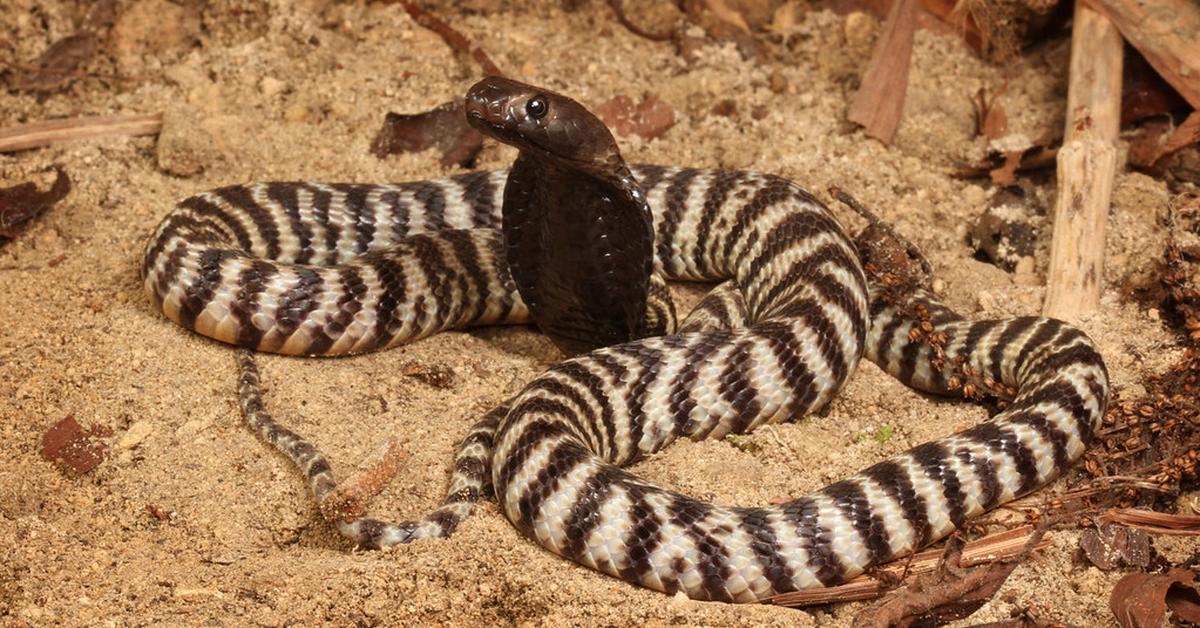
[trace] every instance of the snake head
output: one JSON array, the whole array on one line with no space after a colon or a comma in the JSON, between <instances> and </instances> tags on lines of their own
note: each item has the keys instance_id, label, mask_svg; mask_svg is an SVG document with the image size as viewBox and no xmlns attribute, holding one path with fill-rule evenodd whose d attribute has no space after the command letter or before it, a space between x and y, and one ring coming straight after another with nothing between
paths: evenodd
<instances>
[{"instance_id":1,"label":"snake head","mask_svg":"<svg viewBox=\"0 0 1200 628\"><path fill-rule=\"evenodd\" d=\"M566 96L541 88L497 76L489 76L472 86L466 97L465 109L469 123L482 133L545 160L559 163L570 168L604 174L612 173L623 165L615 139L604 124L581 104Z\"/></svg>"}]
</instances>

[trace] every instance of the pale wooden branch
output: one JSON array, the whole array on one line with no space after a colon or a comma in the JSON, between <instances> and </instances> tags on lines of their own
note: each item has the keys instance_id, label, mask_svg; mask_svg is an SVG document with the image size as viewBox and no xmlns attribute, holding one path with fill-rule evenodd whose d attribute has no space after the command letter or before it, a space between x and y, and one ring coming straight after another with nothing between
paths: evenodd
<instances>
[{"instance_id":1,"label":"pale wooden branch","mask_svg":"<svg viewBox=\"0 0 1200 628\"><path fill-rule=\"evenodd\" d=\"M1200 5L1193 0L1085 0L1088 5L1111 20L1121 33L1147 60L1164 79L1176 89L1193 108L1200 110Z\"/></svg>"},{"instance_id":2,"label":"pale wooden branch","mask_svg":"<svg viewBox=\"0 0 1200 628\"><path fill-rule=\"evenodd\" d=\"M1069 80L1067 122L1064 143L1058 154L1057 170L1058 183L1046 300L1043 312L1046 316L1074 322L1098 307L1104 271L1103 261L1105 231L1117 161L1116 141L1119 128L1123 44L1120 34L1109 20L1080 2L1075 7Z\"/></svg>"},{"instance_id":3,"label":"pale wooden branch","mask_svg":"<svg viewBox=\"0 0 1200 628\"><path fill-rule=\"evenodd\" d=\"M796 607L872 599L882 595L892 588L886 580L863 574L841 585L825 588L810 589L777 595L767 599L766 603ZM965 544L960 561L960 567L971 567L1015 557L1026 550L1026 545L1035 530L1034 526L1024 526L981 538ZM931 572L936 568L944 553L942 549L933 549L920 552L910 558L902 558L877 569L889 577L898 580L904 577ZM1031 549L1040 550L1049 546L1051 540L1047 534Z\"/></svg>"},{"instance_id":4,"label":"pale wooden branch","mask_svg":"<svg viewBox=\"0 0 1200 628\"><path fill-rule=\"evenodd\" d=\"M124 135L147 135L159 133L162 125L162 113L148 114L115 115L53 120L20 125L0 130L0 153L17 151L75 140Z\"/></svg>"}]
</instances>

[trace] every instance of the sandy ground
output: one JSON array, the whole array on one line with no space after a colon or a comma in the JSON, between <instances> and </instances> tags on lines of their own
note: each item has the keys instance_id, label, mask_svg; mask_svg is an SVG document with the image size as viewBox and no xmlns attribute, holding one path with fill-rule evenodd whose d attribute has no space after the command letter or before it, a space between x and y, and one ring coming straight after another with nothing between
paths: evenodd
<instances>
[{"instance_id":1,"label":"sandy ground","mask_svg":"<svg viewBox=\"0 0 1200 628\"><path fill-rule=\"evenodd\" d=\"M320 519L298 474L245 429L235 402L232 349L183 331L152 309L136 274L145 239L177 198L221 184L262 179L398 181L445 175L432 152L378 161L367 148L386 111L422 111L465 91L478 72L394 6L273 1L247 12L218 1L193 14L163 0L133 0L105 49L96 74L41 102L32 96L0 93L0 125L80 114L167 112L164 136L99 140L0 156L0 185L14 185L54 162L63 164L76 182L73 193L0 251L0 605L0 623L278 625L301 623L463 625L846 625L862 605L848 604L810 611L691 602L640 589L563 561L523 538L489 503L449 538L382 553L355 552ZM1009 83L1004 99L1013 140L1042 138L1062 123L1067 42L1055 41L1002 68L982 64L954 37L918 32L907 108L894 148L883 147L843 120L879 27L875 19L806 12L761 62L744 60L733 45L704 47L691 65L669 46L636 38L615 24L600 1L566 14L554 3L519 2L505 12L442 13L515 75L597 104L616 94L657 94L677 110L680 123L657 140L622 139L628 161L762 169L791 177L814 191L837 183L876 209L925 249L939 273L946 302L973 318L1037 313L1042 298L1049 224L1042 215L1035 267L1015 276L972 258L964 230L989 202L990 187L949 177L955 165L981 156L969 99L979 87ZM556 359L552 345L528 328L452 332L384 353L332 361L262 357L269 404L280 418L316 442L344 474L390 433L407 439L410 456L400 476L371 507L374 514L410 518L438 503L455 443L477 417ZM813 489L890 455L986 417L982 408L921 397L864 363L827 415L760 430L744 450L724 441L679 443L634 469L653 480L725 504L754 505ZM1116 577L1079 562L1074 532L1057 532L1051 549L1023 566L972 622L1006 619L1015 609L1078 625L1110 625L1106 598ZM1098 313L1081 324L1104 352L1116 390L1137 393L1139 379L1174 361L1181 352L1155 319L1108 288ZM1125 173L1117 179L1107 252L1109 287L1150 265L1163 236L1156 220L1170 198L1163 183ZM31 59L78 24L79 8L70 2L7 0L0 39L15 42L2 61ZM89 475L73 477L38 455L41 433L67 415L114 431L108 459ZM442 390L402 374L402 366L452 368L453 386ZM504 166L513 152L491 144L481 156L481 168ZM709 113L712 103L729 97L737 106L730 118ZM1034 195L1043 209L1051 202L1053 182L1042 182ZM1168 555L1188 553L1183 545L1158 544ZM883 444L873 437L886 425L895 431Z\"/></svg>"}]
</instances>

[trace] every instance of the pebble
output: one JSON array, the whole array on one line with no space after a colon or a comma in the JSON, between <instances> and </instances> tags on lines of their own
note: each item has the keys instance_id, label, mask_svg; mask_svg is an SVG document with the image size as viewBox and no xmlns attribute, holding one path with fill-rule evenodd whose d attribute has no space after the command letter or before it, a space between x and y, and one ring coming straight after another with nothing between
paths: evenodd
<instances>
[{"instance_id":1,"label":"pebble","mask_svg":"<svg viewBox=\"0 0 1200 628\"><path fill-rule=\"evenodd\" d=\"M153 426L151 422L147 420L142 420L134 423L119 437L116 444L120 449L131 449L137 446L145 440L153 431Z\"/></svg>"},{"instance_id":2,"label":"pebble","mask_svg":"<svg viewBox=\"0 0 1200 628\"><path fill-rule=\"evenodd\" d=\"M878 21L870 15L861 11L853 11L846 16L844 27L844 34L849 45L856 47L867 47L874 41L876 32L878 28Z\"/></svg>"},{"instance_id":3,"label":"pebble","mask_svg":"<svg viewBox=\"0 0 1200 628\"><path fill-rule=\"evenodd\" d=\"M282 93L288 89L288 85L284 82L278 79L269 76L265 76L260 81L259 88L264 97L270 99Z\"/></svg>"}]
</instances>

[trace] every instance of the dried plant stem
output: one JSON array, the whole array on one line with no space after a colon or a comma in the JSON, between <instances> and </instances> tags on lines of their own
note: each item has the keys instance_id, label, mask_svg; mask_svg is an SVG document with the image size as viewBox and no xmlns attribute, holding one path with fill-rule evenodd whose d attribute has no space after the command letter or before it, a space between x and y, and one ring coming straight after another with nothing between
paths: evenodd
<instances>
[{"instance_id":1,"label":"dried plant stem","mask_svg":"<svg viewBox=\"0 0 1200 628\"><path fill-rule=\"evenodd\" d=\"M1068 321L1075 321L1098 308L1104 272L1103 258L1105 231L1117 161L1116 141L1119 128L1123 43L1115 26L1105 17L1080 2L1075 7L1069 80L1067 122L1064 143L1058 154L1058 185L1044 315Z\"/></svg>"},{"instance_id":2,"label":"dried plant stem","mask_svg":"<svg viewBox=\"0 0 1200 628\"><path fill-rule=\"evenodd\" d=\"M146 135L159 133L162 125L162 113L149 114L113 115L53 120L14 126L0 131L0 153L16 151L46 146L67 141L113 136Z\"/></svg>"},{"instance_id":3,"label":"dried plant stem","mask_svg":"<svg viewBox=\"0 0 1200 628\"><path fill-rule=\"evenodd\" d=\"M785 606L796 607L872 599L884 594L893 587L883 579L863 574L839 586L806 590L778 595L768 599L767 603ZM959 563L959 567L971 567L1015 557L1030 550L1026 546L1036 531L1035 526L1023 526L1014 529L984 537L966 544ZM883 566L878 570L897 580L907 576L931 572L936 568L944 553L942 549L930 549L893 562ZM1031 549L1040 550L1048 546L1051 539L1045 535Z\"/></svg>"}]
</instances>

